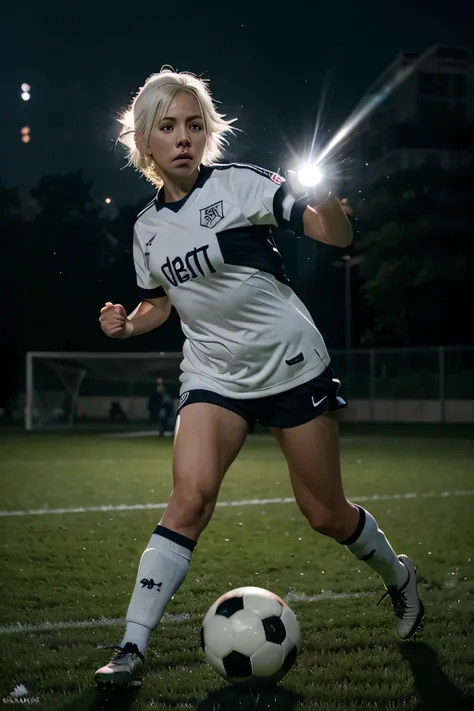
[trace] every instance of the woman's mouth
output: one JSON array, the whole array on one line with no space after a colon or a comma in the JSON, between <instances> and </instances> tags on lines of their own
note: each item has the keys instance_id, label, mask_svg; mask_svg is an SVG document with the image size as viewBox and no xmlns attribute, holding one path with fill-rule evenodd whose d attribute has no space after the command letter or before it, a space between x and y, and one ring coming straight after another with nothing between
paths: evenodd
<instances>
[{"instance_id":1,"label":"woman's mouth","mask_svg":"<svg viewBox=\"0 0 474 711\"><path fill-rule=\"evenodd\" d=\"M188 162L192 160L192 156L190 154L184 153L182 154L181 154L174 159L173 162L184 162L182 163Z\"/></svg>"}]
</instances>

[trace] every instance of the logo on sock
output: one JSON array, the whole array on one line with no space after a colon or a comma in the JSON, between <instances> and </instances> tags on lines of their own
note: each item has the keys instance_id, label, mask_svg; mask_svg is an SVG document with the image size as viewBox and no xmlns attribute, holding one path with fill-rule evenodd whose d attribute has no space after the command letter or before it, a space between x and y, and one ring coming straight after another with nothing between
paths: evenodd
<instances>
[{"instance_id":1,"label":"logo on sock","mask_svg":"<svg viewBox=\"0 0 474 711\"><path fill-rule=\"evenodd\" d=\"M142 589L146 588L149 590L151 590L156 587L158 592L161 592L162 582L158 583L154 583L156 582L152 579L149 579L143 578L140 582L142 586Z\"/></svg>"}]
</instances>

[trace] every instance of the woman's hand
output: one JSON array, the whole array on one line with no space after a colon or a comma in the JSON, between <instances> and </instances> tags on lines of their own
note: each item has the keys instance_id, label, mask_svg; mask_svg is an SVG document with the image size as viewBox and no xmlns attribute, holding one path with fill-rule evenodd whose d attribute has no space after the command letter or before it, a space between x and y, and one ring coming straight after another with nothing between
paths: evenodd
<instances>
[{"instance_id":1,"label":"woman's hand","mask_svg":"<svg viewBox=\"0 0 474 711\"><path fill-rule=\"evenodd\" d=\"M127 318L127 314L124 308L121 304L114 304L111 302L106 302L105 306L101 310L101 314L99 320L102 330L108 337L115 338L126 338L132 335L133 329L133 325Z\"/></svg>"}]
</instances>

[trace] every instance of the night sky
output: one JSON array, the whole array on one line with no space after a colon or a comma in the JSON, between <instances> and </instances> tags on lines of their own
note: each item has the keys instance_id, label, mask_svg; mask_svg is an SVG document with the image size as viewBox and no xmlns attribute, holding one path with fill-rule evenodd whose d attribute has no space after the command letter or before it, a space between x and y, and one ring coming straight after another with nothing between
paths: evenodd
<instances>
[{"instance_id":1,"label":"night sky","mask_svg":"<svg viewBox=\"0 0 474 711\"><path fill-rule=\"evenodd\" d=\"M81 168L94 182L97 199L110 195L119 203L134 203L147 198L153 188L131 170L119 171L124 162L122 150L113 151L113 139L117 134L116 116L148 76L166 64L210 78L214 96L222 103L221 111L239 119L238 125L244 132L233 144L225 159L259 163L274 169L289 155L283 136L300 151L311 132L319 103L323 80L330 83L325 129L335 129L369 86L401 50L422 52L436 42L474 48L474 9L468 10L465 0L418 2L413 0L348 2L270 2L266 0L225 3L212 0L146 3L89 1L65 3L22 0L3 11L0 71L1 84L2 150L0 178L7 186L32 185L43 175ZM18 134L25 123L32 128L32 143L22 145ZM33 89L30 103L20 100L20 83L28 82Z\"/></svg>"}]
</instances>

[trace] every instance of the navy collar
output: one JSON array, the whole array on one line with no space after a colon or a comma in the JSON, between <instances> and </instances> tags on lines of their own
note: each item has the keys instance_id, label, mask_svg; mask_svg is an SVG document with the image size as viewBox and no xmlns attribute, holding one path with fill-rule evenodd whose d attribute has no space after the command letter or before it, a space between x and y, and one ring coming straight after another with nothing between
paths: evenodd
<instances>
[{"instance_id":1,"label":"navy collar","mask_svg":"<svg viewBox=\"0 0 474 711\"><path fill-rule=\"evenodd\" d=\"M156 211L166 208L176 213L183 207L186 202L196 189L200 188L204 185L211 175L214 169L213 167L207 166L200 164L200 171L197 179L193 187L188 194L178 201L170 202L164 202L164 190L162 186L155 197L155 203Z\"/></svg>"}]
</instances>

